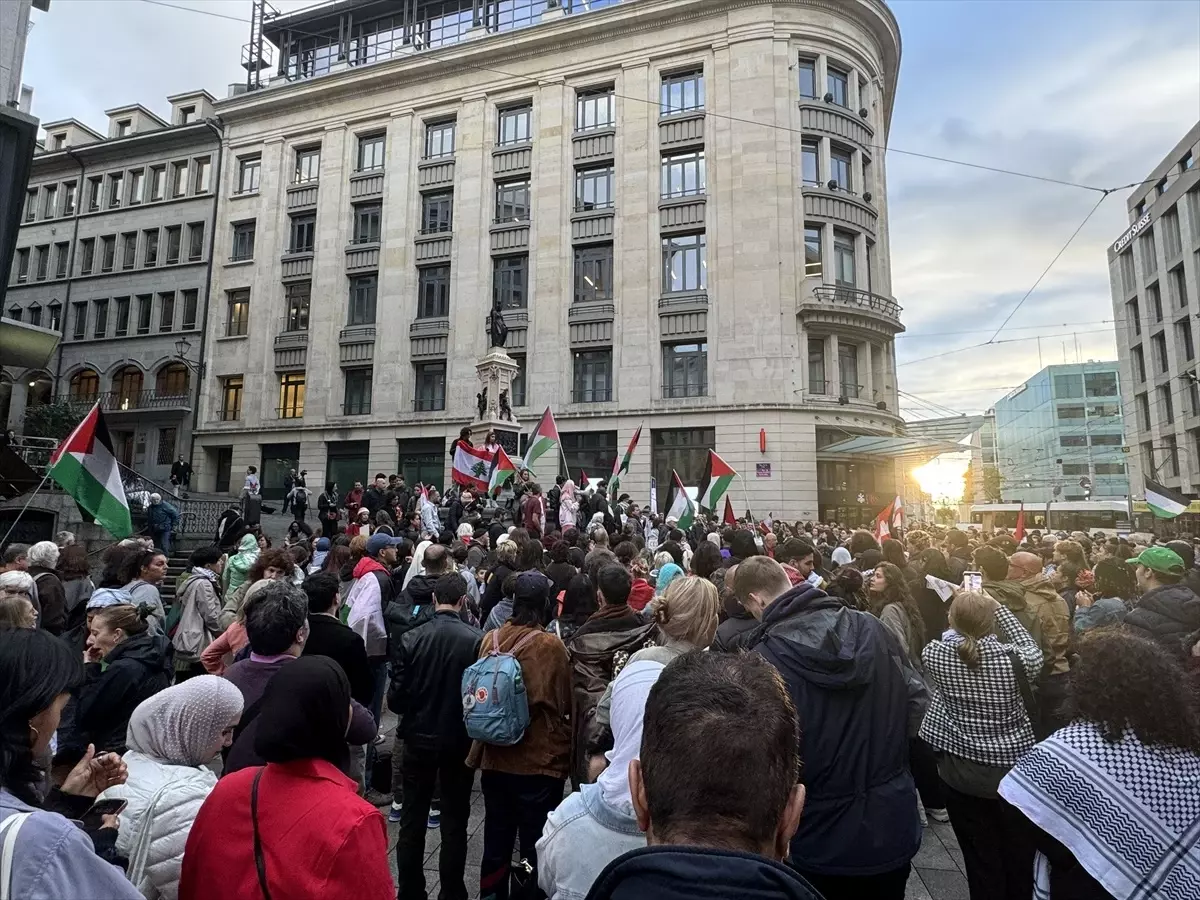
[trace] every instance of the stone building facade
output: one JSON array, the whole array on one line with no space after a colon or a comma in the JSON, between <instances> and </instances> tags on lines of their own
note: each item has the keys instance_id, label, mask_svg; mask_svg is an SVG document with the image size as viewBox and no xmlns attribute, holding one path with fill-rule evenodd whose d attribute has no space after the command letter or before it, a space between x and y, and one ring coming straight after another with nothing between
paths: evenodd
<instances>
[{"instance_id":1,"label":"stone building facade","mask_svg":"<svg viewBox=\"0 0 1200 900\"><path fill-rule=\"evenodd\" d=\"M711 446L743 476L732 493L737 508L804 519L857 494L895 491L889 459L833 457L819 489L820 448L858 434L899 431L893 337L903 328L891 289L884 154L901 51L897 23L883 2L654 0L578 3L517 2L515 18L495 22L485 4L466 1L461 16L422 20L422 3L382 19L378 3L340 4L268 19L263 33L279 49L276 75L219 103L226 161L222 179L196 460L202 489L238 491L246 465L261 466L266 496L275 494L288 467L308 469L310 489L384 472L439 484L449 480L448 444L475 415L475 363L489 348L485 321L494 299L504 307L508 350L521 367L511 404L527 431L549 405L558 419L565 460L534 466L539 480L552 481L556 465L596 476L609 470L640 423L646 428L624 488L644 503L654 476L661 507L672 467L694 485Z\"/></svg>"}]
</instances>

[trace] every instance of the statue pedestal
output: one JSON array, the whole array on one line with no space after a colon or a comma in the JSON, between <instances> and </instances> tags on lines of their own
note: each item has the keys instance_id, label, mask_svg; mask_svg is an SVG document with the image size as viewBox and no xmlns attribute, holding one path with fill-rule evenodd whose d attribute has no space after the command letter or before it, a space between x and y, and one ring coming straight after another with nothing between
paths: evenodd
<instances>
[{"instance_id":1,"label":"statue pedestal","mask_svg":"<svg viewBox=\"0 0 1200 900\"><path fill-rule=\"evenodd\" d=\"M470 424L472 441L477 445L482 444L488 432L494 429L499 443L509 455L515 457L518 452L520 425L511 412L512 381L519 371L519 366L502 347L492 347L486 355L479 360L476 367L480 381L483 403L477 407L478 418Z\"/></svg>"}]
</instances>

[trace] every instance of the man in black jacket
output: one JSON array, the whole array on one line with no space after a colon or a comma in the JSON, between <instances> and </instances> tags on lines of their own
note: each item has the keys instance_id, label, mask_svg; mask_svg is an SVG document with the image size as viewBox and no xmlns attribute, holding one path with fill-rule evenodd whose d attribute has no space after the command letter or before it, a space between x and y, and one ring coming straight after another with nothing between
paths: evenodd
<instances>
[{"instance_id":1,"label":"man in black jacket","mask_svg":"<svg viewBox=\"0 0 1200 900\"><path fill-rule=\"evenodd\" d=\"M425 835L436 780L440 785L442 819L439 857L440 897L467 898L464 876L466 863L467 829L474 772L465 763L471 744L463 724L461 682L464 671L477 660L482 631L464 623L460 617L466 593L466 581L458 574L441 575L434 587L435 613L432 619L404 633L392 651L392 678L388 698L389 707L399 716L398 737L403 740L402 787L404 800L397 849L398 897L425 897L425 882L423 870Z\"/></svg>"},{"instance_id":2,"label":"man in black jacket","mask_svg":"<svg viewBox=\"0 0 1200 900\"><path fill-rule=\"evenodd\" d=\"M339 591L340 584L336 574L323 572L306 577L302 587L308 599L310 631L301 656L319 655L331 658L340 665L349 680L352 699L369 708L373 697L374 684L363 639L339 619L338 612L341 602Z\"/></svg>"},{"instance_id":3,"label":"man in black jacket","mask_svg":"<svg viewBox=\"0 0 1200 900\"><path fill-rule=\"evenodd\" d=\"M373 483L363 494L362 504L369 510L373 524L375 515L379 510L387 508L387 477L382 473L378 473Z\"/></svg>"}]
</instances>

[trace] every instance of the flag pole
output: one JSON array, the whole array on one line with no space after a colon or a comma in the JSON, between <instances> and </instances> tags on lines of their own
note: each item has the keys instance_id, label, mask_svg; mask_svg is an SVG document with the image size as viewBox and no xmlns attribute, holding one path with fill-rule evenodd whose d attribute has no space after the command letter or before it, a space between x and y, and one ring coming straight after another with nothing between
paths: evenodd
<instances>
[{"instance_id":1,"label":"flag pole","mask_svg":"<svg viewBox=\"0 0 1200 900\"><path fill-rule=\"evenodd\" d=\"M2 539L0 539L0 546L7 544L8 539L23 515L27 510L35 497L42 488L50 476L49 471L47 470L36 488L31 493L29 498L19 512Z\"/></svg>"},{"instance_id":2,"label":"flag pole","mask_svg":"<svg viewBox=\"0 0 1200 900\"><path fill-rule=\"evenodd\" d=\"M748 488L744 477L740 473L736 476L741 480L742 480L744 497L746 501L746 511L752 513L748 495ZM751 520L755 517L751 514ZM752 520L751 524L753 524Z\"/></svg>"}]
</instances>

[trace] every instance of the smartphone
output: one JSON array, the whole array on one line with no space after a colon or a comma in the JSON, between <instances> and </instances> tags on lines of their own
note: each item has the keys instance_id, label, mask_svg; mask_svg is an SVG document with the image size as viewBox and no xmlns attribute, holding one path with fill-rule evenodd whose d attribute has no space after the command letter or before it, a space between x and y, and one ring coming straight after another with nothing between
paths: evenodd
<instances>
[{"instance_id":1,"label":"smartphone","mask_svg":"<svg viewBox=\"0 0 1200 900\"><path fill-rule=\"evenodd\" d=\"M97 800L80 819L85 831L97 831L104 825L103 816L118 815L126 808L126 801L121 799Z\"/></svg>"},{"instance_id":2,"label":"smartphone","mask_svg":"<svg viewBox=\"0 0 1200 900\"><path fill-rule=\"evenodd\" d=\"M964 571L963 588L968 591L979 592L982 588L982 573L978 571Z\"/></svg>"}]
</instances>

